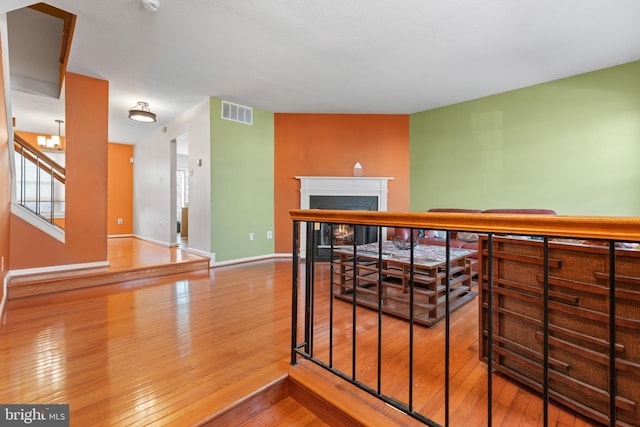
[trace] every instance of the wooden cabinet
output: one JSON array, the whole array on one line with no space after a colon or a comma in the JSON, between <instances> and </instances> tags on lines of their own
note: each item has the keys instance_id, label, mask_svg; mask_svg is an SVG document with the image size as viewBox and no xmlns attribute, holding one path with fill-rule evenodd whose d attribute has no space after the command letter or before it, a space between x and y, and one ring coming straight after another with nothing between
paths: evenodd
<instances>
[{"instance_id":1,"label":"wooden cabinet","mask_svg":"<svg viewBox=\"0 0 640 427\"><path fill-rule=\"evenodd\" d=\"M391 242L383 242L383 257L378 261L377 243L357 246L355 261L352 248L335 250L336 258L333 262L333 278L334 294L337 298L353 301L355 283L356 303L377 310L379 302L383 312L406 319L410 318L410 286L412 275L409 251L400 251L392 249ZM418 245L415 250L415 257L413 267L414 297L414 321L419 324L430 326L445 316L446 276L445 247ZM472 290L472 271L468 256L476 251L452 249L449 272L450 277L449 286L450 310L454 311L477 295Z\"/></svg>"},{"instance_id":2,"label":"wooden cabinet","mask_svg":"<svg viewBox=\"0 0 640 427\"><path fill-rule=\"evenodd\" d=\"M567 406L598 422L609 424L609 294L610 268L608 247L551 242L549 246L549 293L548 310L549 328L549 376L550 398ZM544 243L540 241L495 237L493 245L493 354L494 370L538 391L542 391L543 375L543 317ZM640 251L617 249L615 260L616 311L615 316L616 329L615 336L617 396L616 400L617 426L640 426L640 279ZM486 236L481 238L479 247L480 315L480 357L487 360L488 338L488 241Z\"/></svg>"}]
</instances>

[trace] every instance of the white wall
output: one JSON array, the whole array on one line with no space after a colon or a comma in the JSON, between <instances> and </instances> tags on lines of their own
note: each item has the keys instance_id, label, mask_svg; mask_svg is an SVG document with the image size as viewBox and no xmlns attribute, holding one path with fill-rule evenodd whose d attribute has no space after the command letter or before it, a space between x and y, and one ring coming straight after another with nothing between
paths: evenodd
<instances>
[{"instance_id":1,"label":"white wall","mask_svg":"<svg viewBox=\"0 0 640 427\"><path fill-rule=\"evenodd\" d=\"M134 234L143 238L163 243L168 245L171 241L169 225L170 219L170 139L165 132L157 131L150 136L134 144L134 187L133 194L134 198L133 211L134 222L133 227Z\"/></svg>"},{"instance_id":2,"label":"white wall","mask_svg":"<svg viewBox=\"0 0 640 427\"><path fill-rule=\"evenodd\" d=\"M176 209L171 204L171 191L176 192L170 185L170 141L186 135L189 145L188 168L194 172L189 174L190 197L189 204L189 248L204 252L208 254L211 248L210 173L210 105L208 97L174 120L166 124L166 133L161 130L134 145L134 234L144 238L168 244L172 241L172 236L176 231L176 224L170 224L172 211ZM202 159L202 166L197 166L197 159Z\"/></svg>"}]
</instances>

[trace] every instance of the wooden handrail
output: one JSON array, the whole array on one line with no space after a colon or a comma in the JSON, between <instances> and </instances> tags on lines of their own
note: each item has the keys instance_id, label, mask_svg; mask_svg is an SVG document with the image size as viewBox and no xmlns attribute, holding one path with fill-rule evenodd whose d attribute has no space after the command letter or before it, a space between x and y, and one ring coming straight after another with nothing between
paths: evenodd
<instances>
[{"instance_id":1,"label":"wooden handrail","mask_svg":"<svg viewBox=\"0 0 640 427\"><path fill-rule=\"evenodd\" d=\"M66 172L65 168L44 154L36 147L35 147L23 138L16 134L14 134L14 148L17 152L21 152L20 148L24 148L32 157L39 160L38 164L41 169L48 171L49 170L42 165L45 164L51 168L52 175L60 182L65 183Z\"/></svg>"},{"instance_id":2,"label":"wooden handrail","mask_svg":"<svg viewBox=\"0 0 640 427\"><path fill-rule=\"evenodd\" d=\"M571 237L589 239L603 239L621 241L640 241L640 217L569 216L532 214L499 214L481 213L477 214L459 213L422 212L418 213L402 212L349 211L331 210L302 210L298 209L289 211L292 220L312 222L322 222L369 225L391 227L406 227L455 231L464 230L488 233L533 235L545 235L561 237Z\"/></svg>"}]
</instances>

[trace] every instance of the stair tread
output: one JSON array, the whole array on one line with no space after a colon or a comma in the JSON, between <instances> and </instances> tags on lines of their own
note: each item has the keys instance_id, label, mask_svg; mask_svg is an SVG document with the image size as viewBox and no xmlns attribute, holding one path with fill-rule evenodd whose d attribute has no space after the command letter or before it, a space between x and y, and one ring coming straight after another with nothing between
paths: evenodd
<instances>
[{"instance_id":1,"label":"stair tread","mask_svg":"<svg viewBox=\"0 0 640 427\"><path fill-rule=\"evenodd\" d=\"M209 265L209 259L204 258L202 259L197 259L174 262L166 264L150 265L120 270L110 270L109 267L102 267L51 272L27 274L13 277L9 285L10 286L48 282L53 281L73 279L81 277L100 276L136 271L146 271L160 269L173 266L198 264Z\"/></svg>"}]
</instances>

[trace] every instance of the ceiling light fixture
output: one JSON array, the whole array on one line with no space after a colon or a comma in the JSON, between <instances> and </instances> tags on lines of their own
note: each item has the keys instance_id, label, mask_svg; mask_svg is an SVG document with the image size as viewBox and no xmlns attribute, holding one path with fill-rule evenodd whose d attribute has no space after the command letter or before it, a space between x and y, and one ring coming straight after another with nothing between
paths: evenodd
<instances>
[{"instance_id":1,"label":"ceiling light fixture","mask_svg":"<svg viewBox=\"0 0 640 427\"><path fill-rule=\"evenodd\" d=\"M49 139L45 136L41 135L37 136L37 143L41 148L54 149L61 150L61 125L64 121L58 119L54 121L58 124L58 135L52 135Z\"/></svg>"},{"instance_id":2,"label":"ceiling light fixture","mask_svg":"<svg viewBox=\"0 0 640 427\"><path fill-rule=\"evenodd\" d=\"M148 123L156 122L156 114L152 113L149 108L148 103L146 102L139 101L136 106L131 107L129 110L129 118L136 121Z\"/></svg>"},{"instance_id":3,"label":"ceiling light fixture","mask_svg":"<svg viewBox=\"0 0 640 427\"><path fill-rule=\"evenodd\" d=\"M159 9L160 5L160 0L141 0L141 3L145 9L150 11L155 12Z\"/></svg>"},{"instance_id":4,"label":"ceiling light fixture","mask_svg":"<svg viewBox=\"0 0 640 427\"><path fill-rule=\"evenodd\" d=\"M51 139L53 144L54 148L59 149L60 149L61 143L61 124L65 122L62 120L57 119L56 121L58 125L58 135L52 135Z\"/></svg>"}]
</instances>

